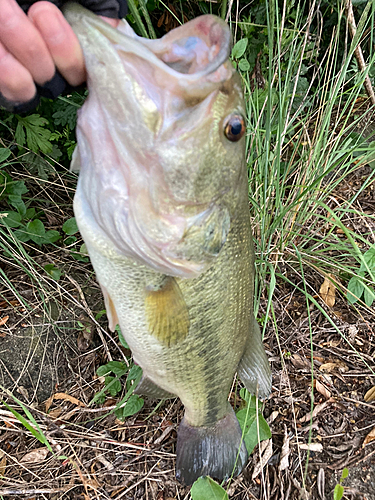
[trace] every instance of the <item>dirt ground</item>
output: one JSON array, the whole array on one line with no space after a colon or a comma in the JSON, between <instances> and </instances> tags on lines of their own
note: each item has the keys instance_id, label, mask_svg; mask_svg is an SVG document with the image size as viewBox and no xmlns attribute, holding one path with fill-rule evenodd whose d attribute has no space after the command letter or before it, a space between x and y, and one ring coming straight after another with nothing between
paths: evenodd
<instances>
[{"instance_id":1,"label":"dirt ground","mask_svg":"<svg viewBox=\"0 0 375 500\"><path fill-rule=\"evenodd\" d=\"M92 398L103 386L96 374L96 369L111 359L127 362L129 354L108 331L106 317L95 318L104 307L101 294L90 264L74 261L67 250L61 247L48 254L41 251L34 254L35 263L42 265L52 261L65 272L58 283L42 274L31 276L10 254L1 256L1 270L8 280L2 284L0 308L0 397L11 407L28 418L47 440L51 447L37 439L3 403L0 407L0 499L111 499L180 500L189 498L189 489L180 485L174 477L176 431L183 414L182 406L178 399L160 403L147 400L139 413L121 422L111 412L117 400L109 398L102 406L89 405ZM255 449L245 470L227 486L230 500L331 499L345 466L350 474L342 481L345 499L375 500L375 399L368 394L375 385L375 362L374 311L350 306L344 296L337 292L335 304L329 308L318 295L324 278L312 269L306 269L303 278L290 261L279 262L279 270L291 283L279 282L273 298L276 323L267 325L264 343L272 366L273 390L263 409L273 437ZM340 189L340 195L356 190L368 172L362 169L354 173ZM372 183L359 200L365 210L375 214L375 189ZM375 235L375 222L371 217L364 228L348 214L348 222L359 230ZM326 314L311 302L307 311L306 298L300 291L304 281ZM51 209L50 218L56 227L73 214ZM265 295L260 302L259 318L265 316L267 302ZM230 396L232 404L238 405L238 381ZM23 407L11 394L27 405Z\"/></svg>"}]
</instances>

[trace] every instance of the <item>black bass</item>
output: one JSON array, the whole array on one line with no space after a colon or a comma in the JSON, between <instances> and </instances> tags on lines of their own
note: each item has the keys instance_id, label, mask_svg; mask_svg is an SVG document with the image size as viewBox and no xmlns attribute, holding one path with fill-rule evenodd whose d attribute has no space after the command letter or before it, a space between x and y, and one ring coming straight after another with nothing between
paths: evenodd
<instances>
[{"instance_id":1,"label":"black bass","mask_svg":"<svg viewBox=\"0 0 375 500\"><path fill-rule=\"evenodd\" d=\"M78 145L71 168L81 170L74 202L75 216L104 295L111 330L118 324L144 376L136 390L139 394L159 398L177 395L185 405L185 415L178 430L176 477L187 484L205 474L222 480L241 471L248 459L237 418L227 400L235 372L251 393L266 397L271 389L270 368L262 345L260 331L253 314L253 288L254 262L248 205L248 186L245 159L245 111L240 80L228 58L231 45L230 29L221 19L210 15L202 16L172 31L158 41L139 38L124 21L117 30L77 4L67 4L64 13L80 41L87 69L89 96L79 114L77 131Z\"/></svg>"}]
</instances>

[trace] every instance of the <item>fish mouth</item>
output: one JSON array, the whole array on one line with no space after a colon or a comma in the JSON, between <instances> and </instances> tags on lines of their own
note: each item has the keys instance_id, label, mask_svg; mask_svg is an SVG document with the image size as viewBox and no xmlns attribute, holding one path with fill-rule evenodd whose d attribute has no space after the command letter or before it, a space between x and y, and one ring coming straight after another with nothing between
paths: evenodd
<instances>
[{"instance_id":1,"label":"fish mouth","mask_svg":"<svg viewBox=\"0 0 375 500\"><path fill-rule=\"evenodd\" d=\"M198 82L202 87L202 78L208 77L211 82L216 84L220 81L227 80L232 74L231 68L225 64L231 51L232 39L228 25L218 17L210 15L203 15L173 30L160 39L147 39L137 36L126 22L121 21L118 27L114 28L100 18L77 3L69 2L62 7L64 15L78 36L91 36L94 30L110 43L115 45L116 50L126 53L128 60L133 56L144 60L148 65L153 66L155 71L163 73L163 78L169 77L170 80L177 80L179 87L192 86ZM221 68L220 74L214 74ZM158 77L158 86L161 81Z\"/></svg>"}]
</instances>

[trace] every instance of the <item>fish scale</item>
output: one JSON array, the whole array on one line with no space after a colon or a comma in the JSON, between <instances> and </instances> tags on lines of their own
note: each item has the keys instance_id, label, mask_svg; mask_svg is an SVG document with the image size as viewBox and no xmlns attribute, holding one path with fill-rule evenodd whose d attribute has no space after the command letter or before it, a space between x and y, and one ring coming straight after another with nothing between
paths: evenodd
<instances>
[{"instance_id":1,"label":"fish scale","mask_svg":"<svg viewBox=\"0 0 375 500\"><path fill-rule=\"evenodd\" d=\"M89 96L79 113L77 128L77 146L71 168L81 171L73 204L76 220L104 295L109 325L113 331L118 322L136 361L142 368L143 376L135 392L152 397L180 397L186 412L178 430L176 454L176 478L189 485L203 474L222 480L241 472L248 458L238 421L227 399L236 371L250 393L266 398L271 388L271 373L253 311L254 259L248 205L248 187L245 160L245 110L239 78L228 58L231 42L229 28L221 19L209 15L200 17L172 31L159 40L146 40L139 37L123 22L117 31L77 4L67 4L63 12L80 40L87 68Z\"/></svg>"}]
</instances>

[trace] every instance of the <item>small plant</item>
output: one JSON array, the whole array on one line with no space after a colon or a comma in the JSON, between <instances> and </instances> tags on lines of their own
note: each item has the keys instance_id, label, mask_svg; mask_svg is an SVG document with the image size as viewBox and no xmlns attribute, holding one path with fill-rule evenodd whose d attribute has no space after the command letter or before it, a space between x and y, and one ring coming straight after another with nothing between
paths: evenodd
<instances>
[{"instance_id":1,"label":"small plant","mask_svg":"<svg viewBox=\"0 0 375 500\"><path fill-rule=\"evenodd\" d=\"M194 483L191 489L191 494L192 500L228 500L228 495L224 488L218 484L212 479L207 476L205 477L201 477L196 481Z\"/></svg>"},{"instance_id":2,"label":"small plant","mask_svg":"<svg viewBox=\"0 0 375 500\"><path fill-rule=\"evenodd\" d=\"M342 472L340 480L339 479L339 484L336 484L334 491L333 499L336 500L341 500L343 496L344 492L344 488L342 485L343 480L347 478L349 473L348 469L346 468L344 468Z\"/></svg>"},{"instance_id":3,"label":"small plant","mask_svg":"<svg viewBox=\"0 0 375 500\"><path fill-rule=\"evenodd\" d=\"M89 261L87 249L85 244L81 244L78 249L75 245L77 238L75 234L79 232L78 227L74 216L63 223L62 229L67 236L67 237L64 241L65 246L70 249L70 255L76 260L81 262L85 262L85 263Z\"/></svg>"},{"instance_id":4,"label":"small plant","mask_svg":"<svg viewBox=\"0 0 375 500\"><path fill-rule=\"evenodd\" d=\"M370 277L374 283L375 279L375 244L370 249L363 254L363 258L361 260L360 267L356 275L351 278L348 284L347 298L350 304L354 304L363 297L365 304L369 307L371 307L375 298L375 290L366 284L364 278Z\"/></svg>"},{"instance_id":5,"label":"small plant","mask_svg":"<svg viewBox=\"0 0 375 500\"><path fill-rule=\"evenodd\" d=\"M271 438L271 432L267 423L259 409L261 405L257 403L255 396L251 395L246 389L240 389L240 395L246 405L236 413L237 418L240 424L243 433L243 437L248 453L251 454L258 443L267 439Z\"/></svg>"},{"instance_id":6,"label":"small plant","mask_svg":"<svg viewBox=\"0 0 375 500\"><path fill-rule=\"evenodd\" d=\"M107 395L114 397L118 395L125 387L126 394L116 406L114 412L117 417L121 420L133 415L142 409L144 403L144 399L133 393L140 380L142 375L142 368L132 362L128 364L118 361L111 361L97 369L97 375L104 378L104 386L102 390L95 395L91 403L103 404ZM125 383L121 379L127 372L127 377Z\"/></svg>"}]
</instances>

